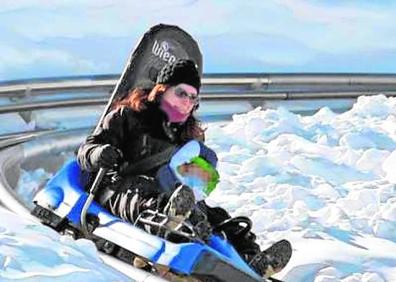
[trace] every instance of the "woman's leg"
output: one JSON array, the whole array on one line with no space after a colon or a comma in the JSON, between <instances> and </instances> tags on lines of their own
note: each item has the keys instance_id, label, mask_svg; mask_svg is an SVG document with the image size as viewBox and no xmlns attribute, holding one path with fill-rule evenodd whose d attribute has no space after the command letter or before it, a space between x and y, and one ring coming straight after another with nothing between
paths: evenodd
<instances>
[{"instance_id":1,"label":"woman's leg","mask_svg":"<svg viewBox=\"0 0 396 282\"><path fill-rule=\"evenodd\" d=\"M260 246L255 243L256 239L256 235L251 231L244 235L237 235L241 227L237 225L233 225L224 230L228 239L238 252L253 269L262 276L267 278L280 271L286 266L292 254L292 248L290 242L283 240L277 242L265 250L260 251ZM215 226L231 217L225 210L219 207L212 208L207 206L206 204L200 204L201 208L206 210L207 217L211 224Z\"/></svg>"},{"instance_id":2,"label":"woman's leg","mask_svg":"<svg viewBox=\"0 0 396 282\"><path fill-rule=\"evenodd\" d=\"M109 209L114 215L118 216L124 220L129 221L134 223L141 212L148 209L161 212L169 216L186 219L189 215L194 206L195 200L194 194L190 188L186 186L182 186L176 187L174 191L168 192L164 192L158 189L158 183L155 179L144 176L134 176L123 179L115 189L113 189L114 193L104 201L102 203L105 207Z\"/></svg>"},{"instance_id":3,"label":"woman's leg","mask_svg":"<svg viewBox=\"0 0 396 282\"><path fill-rule=\"evenodd\" d=\"M114 193L102 203L111 213L127 221L134 223L141 212L148 209L157 210L158 196L159 194L157 182L152 178L144 176L132 176L124 179L118 183L117 187L113 188Z\"/></svg>"},{"instance_id":4,"label":"woman's leg","mask_svg":"<svg viewBox=\"0 0 396 282\"><path fill-rule=\"evenodd\" d=\"M260 252L260 248L258 244L255 243L256 237L254 233L250 231L242 237L239 233L241 227L237 225L233 225L226 228L224 232L230 242L238 252L246 261L250 261L255 255ZM199 209L205 214L208 220L212 227L214 227L226 220L231 218L231 217L226 210L220 207L210 207L203 201L198 203Z\"/></svg>"}]
</instances>

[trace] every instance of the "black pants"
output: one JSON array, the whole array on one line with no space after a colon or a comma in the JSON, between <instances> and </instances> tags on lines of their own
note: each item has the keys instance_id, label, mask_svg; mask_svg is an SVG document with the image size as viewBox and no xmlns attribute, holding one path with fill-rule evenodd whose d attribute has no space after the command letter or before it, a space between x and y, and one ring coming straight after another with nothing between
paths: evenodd
<instances>
[{"instance_id":1,"label":"black pants","mask_svg":"<svg viewBox=\"0 0 396 282\"><path fill-rule=\"evenodd\" d=\"M238 252L246 261L250 261L260 250L259 245L255 243L256 239L256 235L250 231L246 234L238 235L241 227L237 225L232 225L223 230L226 235L228 240L234 247ZM203 211L206 215L208 220L213 228L231 217L226 210L220 207L210 207L203 201L197 203L198 208Z\"/></svg>"},{"instance_id":2,"label":"black pants","mask_svg":"<svg viewBox=\"0 0 396 282\"><path fill-rule=\"evenodd\" d=\"M127 221L131 222L135 222L140 212L149 209L162 211L171 195L158 190L159 184L152 178L141 176L134 176L126 179L119 183L117 189L113 189L112 195L105 200L102 204L114 214ZM234 226L228 226L224 231L229 241L243 258L248 261L260 251L259 245L255 243L256 237L254 233L250 232L242 235L238 235L241 227L236 225ZM209 207L203 200L197 203L190 217L193 224L202 220L207 220L212 228L226 220L231 218L227 211L220 207Z\"/></svg>"},{"instance_id":3,"label":"black pants","mask_svg":"<svg viewBox=\"0 0 396 282\"><path fill-rule=\"evenodd\" d=\"M134 223L137 218L139 213L147 209L157 210L160 209L161 199L166 197L168 195L164 195L158 189L159 185L153 178L141 175L142 176L132 176L121 180L117 183L112 185L110 189L104 191L109 195L101 195L99 202L103 205L115 215L118 216L124 220Z\"/></svg>"}]
</instances>

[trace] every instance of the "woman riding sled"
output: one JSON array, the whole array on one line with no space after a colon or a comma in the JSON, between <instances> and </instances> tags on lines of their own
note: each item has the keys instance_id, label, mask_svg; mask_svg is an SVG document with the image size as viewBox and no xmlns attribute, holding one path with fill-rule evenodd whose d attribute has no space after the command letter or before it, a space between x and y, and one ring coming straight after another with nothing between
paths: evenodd
<instances>
[{"instance_id":1,"label":"woman riding sled","mask_svg":"<svg viewBox=\"0 0 396 282\"><path fill-rule=\"evenodd\" d=\"M111 111L106 115L99 131L89 136L79 149L77 159L82 170L90 173L98 171L102 167L108 170L101 184L104 188L97 200L114 214L127 221L134 222L142 211L149 209L156 210L172 216L180 216L204 227L204 232L211 233L212 229L231 217L224 209L207 205L205 199L216 186L218 179L218 174L216 170L217 157L214 151L204 145L204 131L194 115L199 105L199 95L201 80L194 62L188 60L180 59L163 67L159 73L155 83L131 89L126 97L114 103ZM251 232L240 232L240 225L231 225L223 230L228 240L252 268L261 275L267 277L269 267L272 273L282 270L291 256L272 256L266 251L261 251L259 246L255 243L256 236ZM121 176L118 172L123 170L125 163L136 165Z\"/></svg>"}]
</instances>

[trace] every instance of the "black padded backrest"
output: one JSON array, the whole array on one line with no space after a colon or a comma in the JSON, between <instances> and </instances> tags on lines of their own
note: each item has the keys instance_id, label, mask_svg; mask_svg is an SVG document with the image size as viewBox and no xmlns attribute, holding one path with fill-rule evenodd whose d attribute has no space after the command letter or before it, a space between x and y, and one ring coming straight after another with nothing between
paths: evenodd
<instances>
[{"instance_id":1,"label":"black padded backrest","mask_svg":"<svg viewBox=\"0 0 396 282\"><path fill-rule=\"evenodd\" d=\"M166 63L171 62L177 59L190 59L196 63L200 76L202 76L202 56L197 42L186 32L177 26L160 24L153 27L143 35L130 57L106 107L95 130L97 131L104 117L109 110L113 99L121 99L127 94L128 90L142 84L146 85L155 82L158 72Z\"/></svg>"}]
</instances>

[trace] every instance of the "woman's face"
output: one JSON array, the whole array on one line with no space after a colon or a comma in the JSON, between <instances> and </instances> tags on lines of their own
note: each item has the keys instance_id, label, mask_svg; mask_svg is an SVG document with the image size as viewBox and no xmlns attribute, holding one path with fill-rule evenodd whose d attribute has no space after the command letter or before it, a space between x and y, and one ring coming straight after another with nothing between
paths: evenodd
<instances>
[{"instance_id":1,"label":"woman's face","mask_svg":"<svg viewBox=\"0 0 396 282\"><path fill-rule=\"evenodd\" d=\"M169 87L163 95L161 101L160 108L167 114L169 121L174 122L184 122L188 118L191 113L193 109L198 103L198 95L197 91L193 86L186 84L182 83L175 86Z\"/></svg>"}]
</instances>

